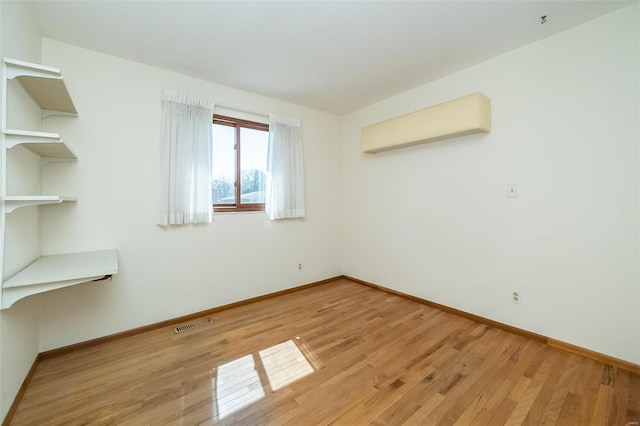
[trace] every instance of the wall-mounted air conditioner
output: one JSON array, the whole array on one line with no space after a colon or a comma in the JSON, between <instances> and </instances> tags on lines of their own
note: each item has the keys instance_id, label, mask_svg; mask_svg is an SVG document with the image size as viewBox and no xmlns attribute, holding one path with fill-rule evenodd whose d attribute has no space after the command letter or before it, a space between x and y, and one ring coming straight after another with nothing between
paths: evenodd
<instances>
[{"instance_id":1,"label":"wall-mounted air conditioner","mask_svg":"<svg viewBox=\"0 0 640 426\"><path fill-rule=\"evenodd\" d=\"M373 153L439 140L460 136L491 131L491 106L489 98L479 92L469 95L371 125L362 128L361 135L361 142L362 152Z\"/></svg>"}]
</instances>

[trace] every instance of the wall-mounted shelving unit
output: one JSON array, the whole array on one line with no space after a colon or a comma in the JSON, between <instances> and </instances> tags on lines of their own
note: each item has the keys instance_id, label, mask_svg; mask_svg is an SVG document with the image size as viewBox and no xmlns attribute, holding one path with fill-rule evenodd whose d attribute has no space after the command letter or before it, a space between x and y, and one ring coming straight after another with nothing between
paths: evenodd
<instances>
[{"instance_id":1,"label":"wall-mounted shelving unit","mask_svg":"<svg viewBox=\"0 0 640 426\"><path fill-rule=\"evenodd\" d=\"M6 71L5 75L7 80L17 79L29 94L40 107L44 116L53 115L68 115L77 116L77 111L68 92L61 73L59 69L7 58L5 58Z\"/></svg>"},{"instance_id":2,"label":"wall-mounted shelving unit","mask_svg":"<svg viewBox=\"0 0 640 426\"><path fill-rule=\"evenodd\" d=\"M102 280L110 277L118 272L118 254L116 249L89 252L69 253L57 255L42 256L18 273L3 283L3 292L2 309L9 307L16 301L30 295L74 285Z\"/></svg>"},{"instance_id":3,"label":"wall-mounted shelving unit","mask_svg":"<svg viewBox=\"0 0 640 426\"><path fill-rule=\"evenodd\" d=\"M65 145L63 140L59 134L53 133L37 132L31 131L11 130L8 129L3 131L6 137L8 150L9 149L19 145L23 146L42 158L55 158L73 160L77 159L76 155Z\"/></svg>"},{"instance_id":4,"label":"wall-mounted shelving unit","mask_svg":"<svg viewBox=\"0 0 640 426\"><path fill-rule=\"evenodd\" d=\"M12 248L5 245L6 216L19 208L76 201L76 198L58 195L31 195L7 194L7 151L21 145L44 160L76 160L76 156L59 134L25 130L7 129L7 115L8 101L7 91L8 81L16 79L41 109L42 118L52 115L62 115L77 116L77 111L68 92L59 69L6 58L2 62L2 146L0 150L1 185L0 202L0 280L4 275L4 252ZM0 296L0 309L5 309L24 297L69 286L102 280L110 277L118 272L118 253L116 249L40 256L35 259L18 273L2 281Z\"/></svg>"},{"instance_id":5,"label":"wall-mounted shelving unit","mask_svg":"<svg viewBox=\"0 0 640 426\"><path fill-rule=\"evenodd\" d=\"M5 202L6 214L10 213L19 208L33 206L51 204L56 204L64 202L73 202L77 200L76 198L64 196L52 195L35 195L31 196L5 196L1 198Z\"/></svg>"}]
</instances>

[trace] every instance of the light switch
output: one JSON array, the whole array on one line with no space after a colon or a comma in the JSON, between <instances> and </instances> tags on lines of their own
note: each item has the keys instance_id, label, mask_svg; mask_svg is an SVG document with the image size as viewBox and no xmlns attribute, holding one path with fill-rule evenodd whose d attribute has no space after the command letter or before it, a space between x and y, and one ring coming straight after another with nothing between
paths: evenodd
<instances>
[{"instance_id":1,"label":"light switch","mask_svg":"<svg viewBox=\"0 0 640 426\"><path fill-rule=\"evenodd\" d=\"M509 184L507 185L506 186L506 194L507 198L518 198L519 196L518 184Z\"/></svg>"}]
</instances>

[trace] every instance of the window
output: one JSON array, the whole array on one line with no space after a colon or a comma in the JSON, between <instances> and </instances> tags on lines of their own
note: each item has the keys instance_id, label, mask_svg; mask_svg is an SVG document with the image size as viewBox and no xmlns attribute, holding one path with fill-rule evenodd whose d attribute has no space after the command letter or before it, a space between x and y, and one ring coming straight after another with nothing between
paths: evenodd
<instances>
[{"instance_id":1,"label":"window","mask_svg":"<svg viewBox=\"0 0 640 426\"><path fill-rule=\"evenodd\" d=\"M213 170L212 193L214 212L245 211L264 211L265 207L266 173L269 132L268 124L249 121L213 114Z\"/></svg>"}]
</instances>

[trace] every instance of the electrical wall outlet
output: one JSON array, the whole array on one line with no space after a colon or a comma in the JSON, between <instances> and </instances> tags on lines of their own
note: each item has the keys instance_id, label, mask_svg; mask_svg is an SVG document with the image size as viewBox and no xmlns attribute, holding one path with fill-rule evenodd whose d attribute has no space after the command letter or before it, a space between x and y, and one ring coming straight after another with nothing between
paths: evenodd
<instances>
[{"instance_id":1,"label":"electrical wall outlet","mask_svg":"<svg viewBox=\"0 0 640 426\"><path fill-rule=\"evenodd\" d=\"M511 299L512 303L516 304L520 304L521 299L521 295L520 291L513 289L511 291Z\"/></svg>"},{"instance_id":2,"label":"electrical wall outlet","mask_svg":"<svg viewBox=\"0 0 640 426\"><path fill-rule=\"evenodd\" d=\"M302 271L302 263L299 263L298 266L298 271Z\"/></svg>"}]
</instances>

